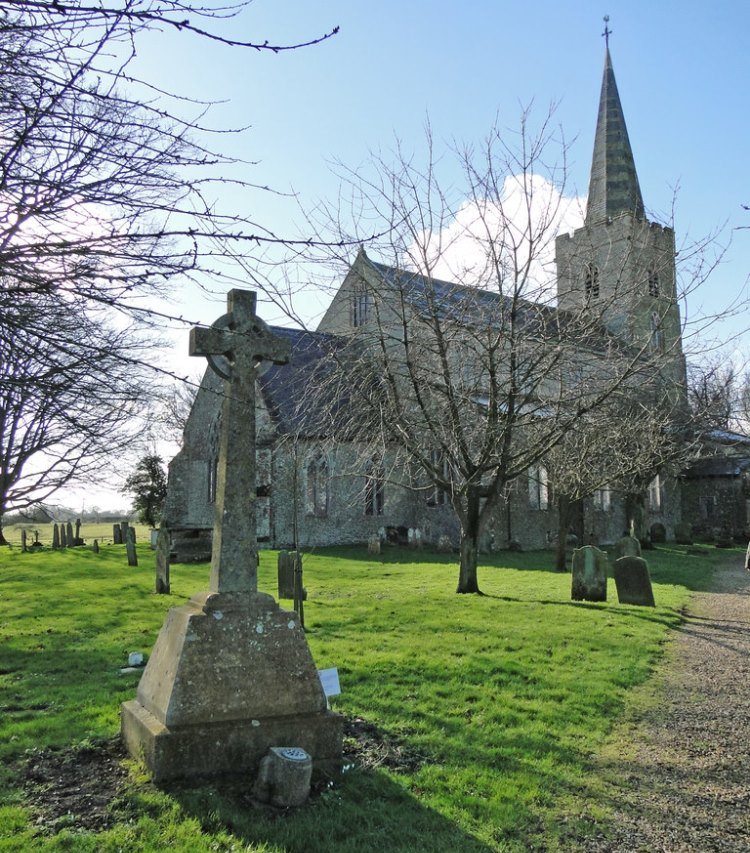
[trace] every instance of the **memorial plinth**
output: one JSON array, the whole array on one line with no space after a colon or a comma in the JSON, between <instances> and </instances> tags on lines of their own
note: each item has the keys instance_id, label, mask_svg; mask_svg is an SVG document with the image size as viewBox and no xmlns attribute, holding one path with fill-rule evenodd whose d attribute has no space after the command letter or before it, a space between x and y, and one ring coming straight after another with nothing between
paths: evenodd
<instances>
[{"instance_id":1,"label":"memorial plinth","mask_svg":"<svg viewBox=\"0 0 750 853\"><path fill-rule=\"evenodd\" d=\"M211 573L208 591L194 596L187 604L169 611L139 685L136 698L122 705L121 730L129 753L143 759L156 781L233 773L254 775L270 746L301 746L313 759L313 774L335 770L341 762L343 720L330 711L298 615L280 608L271 596L257 592L257 558L255 534L255 368L261 359L285 360L279 342L255 315L255 294L233 290L228 296L229 312L209 329L200 329L191 338L191 354L208 355L211 366L225 378L225 386Z\"/></svg>"}]
</instances>

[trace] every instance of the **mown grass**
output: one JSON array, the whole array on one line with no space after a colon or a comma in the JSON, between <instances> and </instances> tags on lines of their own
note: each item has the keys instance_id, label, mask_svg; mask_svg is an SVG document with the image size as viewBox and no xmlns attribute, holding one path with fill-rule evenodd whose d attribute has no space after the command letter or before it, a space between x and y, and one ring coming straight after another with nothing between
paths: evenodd
<instances>
[{"instance_id":1,"label":"mown grass","mask_svg":"<svg viewBox=\"0 0 750 853\"><path fill-rule=\"evenodd\" d=\"M134 696L139 674L120 674L129 651L149 651L168 609L207 585L207 566L173 566L171 596L153 595L153 553L139 544L140 566L129 569L122 546L24 554L5 548L0 553L0 851L220 850L279 851L563 851L587 828L578 815L604 813L591 758L601 748L633 687L647 680L693 589L709 589L713 565L722 557L711 548L705 556L688 556L679 548L648 553L658 608L619 607L610 581L611 602L601 604L570 602L570 576L549 571L550 553L493 555L479 571L484 597L454 595L457 567L450 556L391 550L375 558L355 548L322 551L305 557L306 621L311 648L318 667L338 667L343 692L332 705L348 717L362 717L422 760L414 769L356 768L301 810L282 815L256 810L215 784L157 790L134 764L128 789L114 806L119 822L108 831L39 834L19 782L19 770L30 751L44 746L69 747L117 734L120 703ZM261 556L260 587L275 593L275 553Z\"/></svg>"}]
</instances>

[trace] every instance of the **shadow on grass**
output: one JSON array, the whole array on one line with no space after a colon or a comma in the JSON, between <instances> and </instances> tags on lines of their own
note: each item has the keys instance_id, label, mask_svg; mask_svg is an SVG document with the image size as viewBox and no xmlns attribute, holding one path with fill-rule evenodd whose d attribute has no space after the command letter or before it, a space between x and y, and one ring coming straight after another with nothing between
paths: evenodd
<instances>
[{"instance_id":1,"label":"shadow on grass","mask_svg":"<svg viewBox=\"0 0 750 853\"><path fill-rule=\"evenodd\" d=\"M180 805L184 812L198 821L206 833L230 832L247 844L267 844L292 853L305 853L315 850L337 853L388 852L429 853L464 851L468 853L489 853L493 850L436 811L422 804L410 790L379 771L354 769L344 775L340 783L317 792L304 807L288 811L259 806L251 801L249 782L206 783L196 787L172 785L165 789Z\"/></svg>"}]
</instances>

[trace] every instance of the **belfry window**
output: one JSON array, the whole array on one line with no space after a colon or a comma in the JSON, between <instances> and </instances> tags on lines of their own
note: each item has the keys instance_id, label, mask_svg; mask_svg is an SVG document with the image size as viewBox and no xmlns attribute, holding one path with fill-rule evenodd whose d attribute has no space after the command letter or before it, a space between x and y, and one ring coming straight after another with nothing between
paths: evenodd
<instances>
[{"instance_id":1,"label":"belfry window","mask_svg":"<svg viewBox=\"0 0 750 853\"><path fill-rule=\"evenodd\" d=\"M600 290L599 287L599 269L594 263L588 263L584 270L584 287L585 297L587 301L598 299Z\"/></svg>"},{"instance_id":2,"label":"belfry window","mask_svg":"<svg viewBox=\"0 0 750 853\"><path fill-rule=\"evenodd\" d=\"M648 277L648 292L650 297L658 297L660 294L660 284L658 271L652 267L649 272Z\"/></svg>"}]
</instances>

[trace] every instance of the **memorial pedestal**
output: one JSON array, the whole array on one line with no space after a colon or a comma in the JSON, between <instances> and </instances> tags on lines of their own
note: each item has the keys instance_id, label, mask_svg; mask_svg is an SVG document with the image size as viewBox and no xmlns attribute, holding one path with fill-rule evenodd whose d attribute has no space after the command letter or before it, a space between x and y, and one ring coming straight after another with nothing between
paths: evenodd
<instances>
[{"instance_id":1,"label":"memorial pedestal","mask_svg":"<svg viewBox=\"0 0 750 853\"><path fill-rule=\"evenodd\" d=\"M281 609L271 596L255 593L202 593L168 614L139 685L136 699L122 705L122 737L131 755L142 757L157 782L184 777L242 773L253 776L271 746L299 746L312 757L315 774L337 771L341 761L343 718L327 709L327 702L298 615Z\"/></svg>"}]
</instances>

